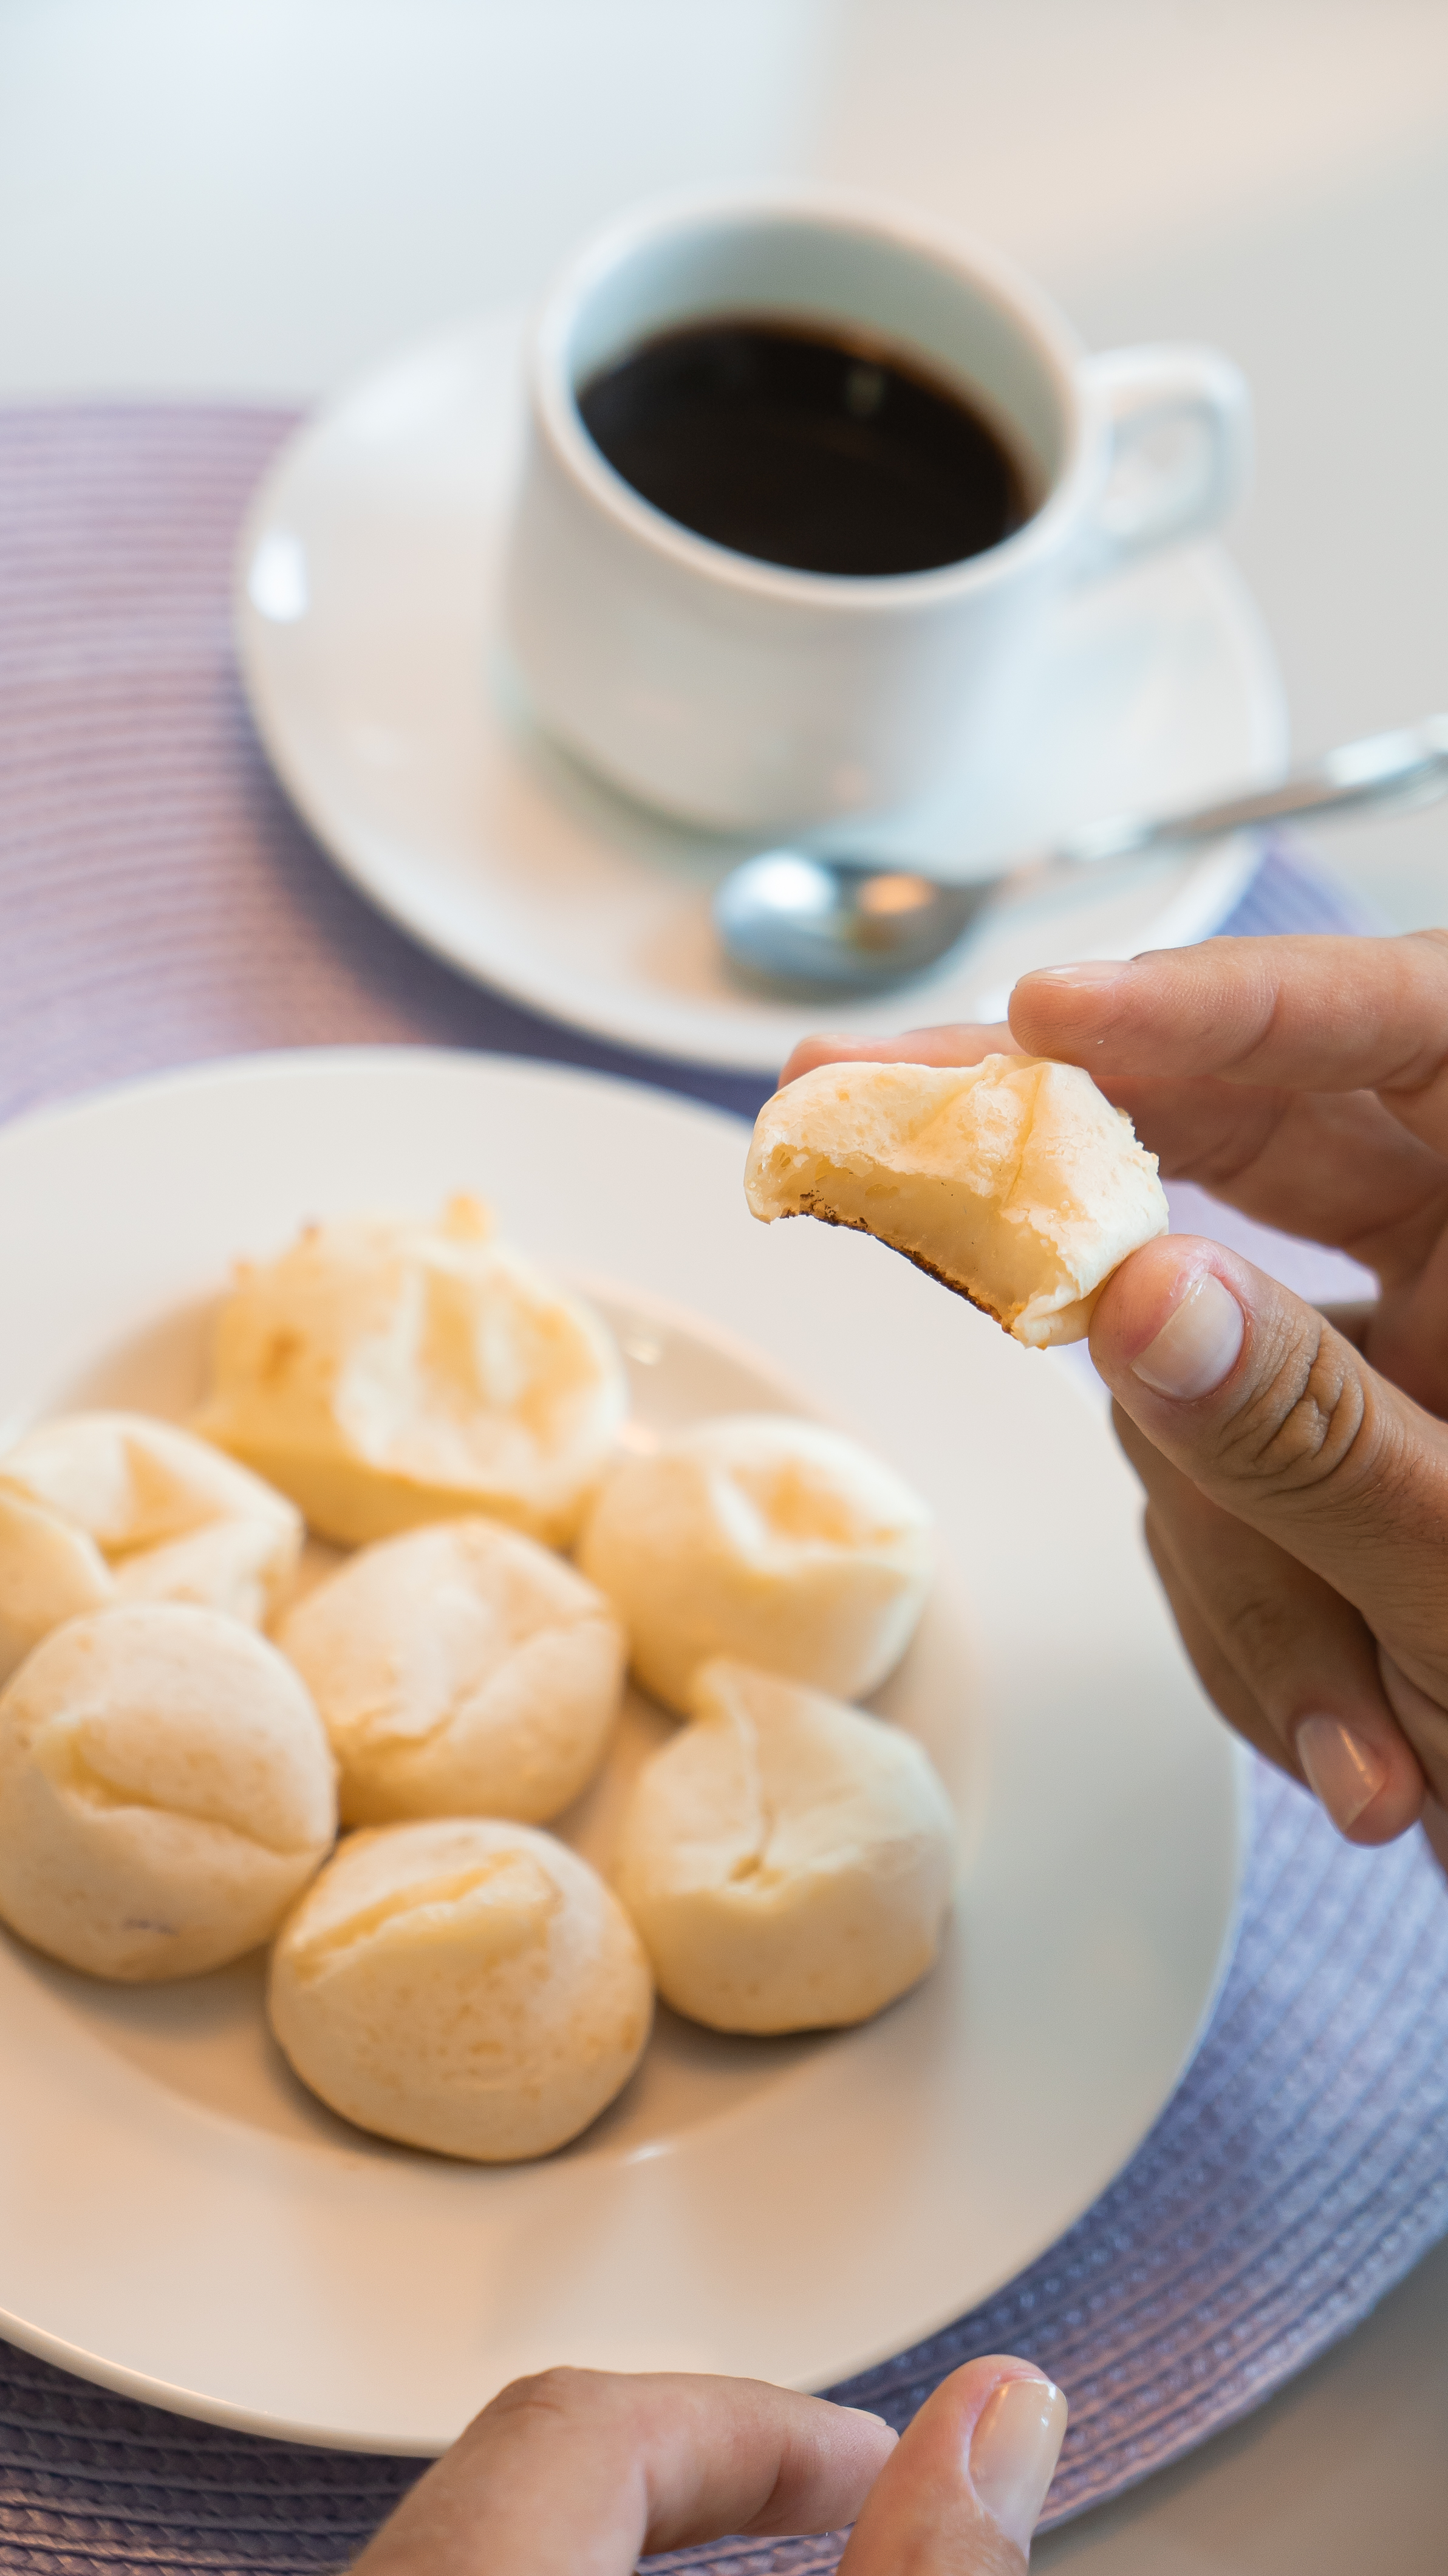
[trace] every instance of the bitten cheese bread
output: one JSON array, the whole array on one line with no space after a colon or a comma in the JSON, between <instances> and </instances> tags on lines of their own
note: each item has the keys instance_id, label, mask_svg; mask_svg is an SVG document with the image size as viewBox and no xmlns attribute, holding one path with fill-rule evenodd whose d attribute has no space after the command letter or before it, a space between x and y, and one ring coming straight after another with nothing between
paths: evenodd
<instances>
[{"instance_id":1,"label":"bitten cheese bread","mask_svg":"<svg viewBox=\"0 0 1448 2576\"><path fill-rule=\"evenodd\" d=\"M693 1686L691 1723L643 1766L624 1819L614 1881L648 1948L661 1995L679 2012L719 2030L767 2033L854 2023L880 2010L924 1975L937 1955L957 1862L954 1820L945 1790L919 1742L881 1720L743 1664L720 1659L703 1669Z\"/></svg>"},{"instance_id":2,"label":"bitten cheese bread","mask_svg":"<svg viewBox=\"0 0 1448 2576\"><path fill-rule=\"evenodd\" d=\"M1127 1254L1168 1229L1169 1213L1154 1157L1138 1143L1126 1114L1112 1108L1083 1070L1044 1059L996 1053L972 1067L944 1069L904 1063L847 1062L820 1066L777 1093L758 1115L744 1183L750 1209L762 1221L801 1214L875 1235L989 1314L1022 1343L1041 1347L1084 1339L1099 1289Z\"/></svg>"},{"instance_id":3,"label":"bitten cheese bread","mask_svg":"<svg viewBox=\"0 0 1448 2576\"><path fill-rule=\"evenodd\" d=\"M542 1821L555 1815L588 1784L603 1757L620 1706L626 1651L622 1628L601 1593L537 1542L475 1517L438 1524L364 1548L296 1605L276 1629L277 1642L308 1682L338 1760L340 1813L347 1824L373 1824L410 1817L468 1814Z\"/></svg>"},{"instance_id":4,"label":"bitten cheese bread","mask_svg":"<svg viewBox=\"0 0 1448 2576\"><path fill-rule=\"evenodd\" d=\"M554 1545L569 1544L627 1408L623 1364L601 1319L492 1234L491 1219L476 1200L458 1197L430 1224L366 1216L313 1226L274 1263L242 1266L217 1320L213 1392L197 1417L196 1429L293 1497L319 1536L358 1545L449 1515L483 1513Z\"/></svg>"},{"instance_id":5,"label":"bitten cheese bread","mask_svg":"<svg viewBox=\"0 0 1448 2576\"><path fill-rule=\"evenodd\" d=\"M75 1968L125 1982L167 1980L216 1968L266 1940L330 1848L336 1827L333 1763L322 1726L301 1680L276 1649L238 1621L205 1607L149 1603L123 1605L71 1620L40 1642L0 1696L0 1916L34 1945Z\"/></svg>"},{"instance_id":6,"label":"bitten cheese bread","mask_svg":"<svg viewBox=\"0 0 1448 2576\"><path fill-rule=\"evenodd\" d=\"M806 1420L784 1414L720 1416L663 1439L653 1451L621 1458L610 1472L586 1525L578 1552L580 1568L611 1601L627 1629L632 1667L643 1685L674 1709L684 1709L698 1666L719 1654L737 1656L846 1698L874 1690L903 1654L920 1615L934 1566L933 1521L927 1506L898 1475L854 1440Z\"/></svg>"},{"instance_id":7,"label":"bitten cheese bread","mask_svg":"<svg viewBox=\"0 0 1448 2576\"><path fill-rule=\"evenodd\" d=\"M165 1421L125 1412L85 1412L41 1422L0 1458L0 1681L60 1620L124 1600L180 1600L205 1605L258 1625L270 1614L298 1561L304 1533L299 1513L281 1494L192 1434Z\"/></svg>"},{"instance_id":8,"label":"bitten cheese bread","mask_svg":"<svg viewBox=\"0 0 1448 2576\"><path fill-rule=\"evenodd\" d=\"M649 2037L653 1992L646 1954L623 1908L589 1865L551 1836L521 1824L455 1819L363 1830L347 1838L284 1927L273 1954L268 2008L276 2038L303 2082L343 2116L380 2135L463 2158L492 2162L545 2155L583 2130L628 2081Z\"/></svg>"}]
</instances>

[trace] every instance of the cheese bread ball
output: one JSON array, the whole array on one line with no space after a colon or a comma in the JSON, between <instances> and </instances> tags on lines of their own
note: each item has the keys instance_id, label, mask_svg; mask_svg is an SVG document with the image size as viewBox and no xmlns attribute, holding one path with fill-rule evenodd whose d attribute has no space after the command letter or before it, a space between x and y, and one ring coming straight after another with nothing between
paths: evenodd
<instances>
[{"instance_id":1,"label":"cheese bread ball","mask_svg":"<svg viewBox=\"0 0 1448 2576\"><path fill-rule=\"evenodd\" d=\"M7 1490L0 1481L0 1684L13 1673L39 1640L64 1621L107 1605L115 1599L115 1584L101 1552L83 1531L37 1504Z\"/></svg>"},{"instance_id":2,"label":"cheese bread ball","mask_svg":"<svg viewBox=\"0 0 1448 2576\"><path fill-rule=\"evenodd\" d=\"M1043 1059L998 1053L971 1067L946 1069L899 1063L839 1063L820 1066L775 1095L758 1115L744 1184L751 1211L763 1221L801 1214L873 1234L994 1317L1020 1342L1041 1347L1083 1339L1101 1286L1128 1253L1168 1229L1169 1213L1154 1157L1137 1142L1128 1116L1110 1105L1083 1070Z\"/></svg>"},{"instance_id":3,"label":"cheese bread ball","mask_svg":"<svg viewBox=\"0 0 1448 2576\"><path fill-rule=\"evenodd\" d=\"M936 1959L957 1865L954 1820L946 1792L921 1745L890 1725L781 1678L721 1659L703 1669L693 1692L694 1721L644 1765L625 1814L614 1881L649 1950L659 1991L676 2010L715 2029L765 2034L859 2022L914 1985Z\"/></svg>"},{"instance_id":4,"label":"cheese bread ball","mask_svg":"<svg viewBox=\"0 0 1448 2576\"><path fill-rule=\"evenodd\" d=\"M433 1223L362 1217L313 1226L274 1263L242 1266L218 1319L213 1391L195 1427L294 1498L319 1536L358 1545L446 1516L483 1513L552 1544L567 1545L600 1474L627 1405L623 1366L602 1320L491 1235L490 1218L475 1200L459 1198Z\"/></svg>"},{"instance_id":5,"label":"cheese bread ball","mask_svg":"<svg viewBox=\"0 0 1448 2576\"><path fill-rule=\"evenodd\" d=\"M167 1980L217 1967L266 1940L332 1844L336 1821L332 1760L322 1725L301 1680L275 1648L224 1613L182 1604L126 1604L72 1620L41 1641L0 1696L0 1917L35 1946L77 1969L124 1982Z\"/></svg>"},{"instance_id":6,"label":"cheese bread ball","mask_svg":"<svg viewBox=\"0 0 1448 2576\"><path fill-rule=\"evenodd\" d=\"M626 1650L622 1629L601 1593L538 1544L485 1519L466 1519L436 1525L367 1547L297 1604L277 1630L277 1642L307 1681L339 1763L339 1811L347 1824L469 1813L539 1822L555 1815L588 1784L602 1758L620 1706Z\"/></svg>"},{"instance_id":7,"label":"cheese bread ball","mask_svg":"<svg viewBox=\"0 0 1448 2576\"><path fill-rule=\"evenodd\" d=\"M0 1458L0 1680L60 1620L122 1600L182 1600L205 1604L256 1625L268 1616L297 1565L304 1533L299 1513L284 1497L197 1437L173 1424L136 1414L106 1411L66 1415L38 1425Z\"/></svg>"},{"instance_id":8,"label":"cheese bread ball","mask_svg":"<svg viewBox=\"0 0 1448 2576\"><path fill-rule=\"evenodd\" d=\"M621 1906L589 1865L551 1836L515 1822L452 1819L364 1830L346 1839L286 1924L273 1954L268 2003L273 2031L296 2072L331 2108L366 2129L407 2144L485 2163L544 2155L584 2130L628 2081L646 2045L652 2016L652 1984L644 1949Z\"/></svg>"},{"instance_id":9,"label":"cheese bread ball","mask_svg":"<svg viewBox=\"0 0 1448 2576\"><path fill-rule=\"evenodd\" d=\"M912 1636L934 1567L932 1523L928 1508L895 1473L853 1440L810 1422L786 1415L737 1415L708 1420L614 1465L585 1528L577 1561L616 1607L628 1631L633 1669L644 1686L676 1710L684 1708L697 1667L717 1654L734 1655L846 1698L867 1694L892 1670Z\"/></svg>"}]
</instances>

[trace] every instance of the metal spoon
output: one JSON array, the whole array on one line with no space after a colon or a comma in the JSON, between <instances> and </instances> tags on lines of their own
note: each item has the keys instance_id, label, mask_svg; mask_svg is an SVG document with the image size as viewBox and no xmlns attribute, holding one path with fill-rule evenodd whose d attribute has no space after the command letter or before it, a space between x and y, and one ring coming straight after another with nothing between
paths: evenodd
<instances>
[{"instance_id":1,"label":"metal spoon","mask_svg":"<svg viewBox=\"0 0 1448 2576\"><path fill-rule=\"evenodd\" d=\"M1024 856L998 872L969 884L943 884L915 871L805 848L774 847L732 868L716 891L712 914L725 951L753 977L784 985L866 991L901 981L937 962L989 907L1052 887L1086 867L1215 839L1248 825L1363 808L1428 804L1448 791L1448 716L1437 715L1414 727L1344 745L1275 786L1167 816L1119 816L1082 829L1047 851Z\"/></svg>"}]
</instances>

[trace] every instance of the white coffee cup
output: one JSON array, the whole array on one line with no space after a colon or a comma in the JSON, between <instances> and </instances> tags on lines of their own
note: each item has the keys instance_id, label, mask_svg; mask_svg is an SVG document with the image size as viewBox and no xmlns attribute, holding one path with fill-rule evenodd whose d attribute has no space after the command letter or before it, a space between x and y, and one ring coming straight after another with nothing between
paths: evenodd
<instances>
[{"instance_id":1,"label":"white coffee cup","mask_svg":"<svg viewBox=\"0 0 1448 2576\"><path fill-rule=\"evenodd\" d=\"M547 297L530 335L528 448L508 559L504 627L533 709L544 728L618 788L674 815L718 830L771 832L906 806L989 725L1004 693L1029 690L1032 647L1062 590L1217 525L1242 487L1250 444L1249 394L1236 367L1212 349L1171 345L1088 355L1048 298L997 255L909 213L833 193L797 190L668 201L620 220L579 252ZM652 335L713 316L792 317L891 342L964 390L1022 457L1040 501L1023 526L983 553L925 572L855 578L795 570L710 542L648 503L608 462L582 422L577 396L592 377Z\"/></svg>"}]
</instances>

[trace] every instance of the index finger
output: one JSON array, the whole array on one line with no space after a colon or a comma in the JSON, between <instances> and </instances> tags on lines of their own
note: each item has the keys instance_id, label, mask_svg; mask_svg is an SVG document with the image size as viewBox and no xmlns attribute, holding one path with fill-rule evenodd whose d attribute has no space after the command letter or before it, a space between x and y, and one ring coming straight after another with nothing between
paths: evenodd
<instances>
[{"instance_id":1,"label":"index finger","mask_svg":"<svg viewBox=\"0 0 1448 2576\"><path fill-rule=\"evenodd\" d=\"M1331 1092L1373 1090L1411 1131L1436 1147L1448 1147L1448 930L1427 930L1393 938L1348 938L1314 934L1209 940L1188 948L1150 952L1130 961L1098 961L1034 971L1016 984L1009 1024L1018 1047L1081 1065L1095 1077L1216 1078L1225 1082Z\"/></svg>"},{"instance_id":2,"label":"index finger","mask_svg":"<svg viewBox=\"0 0 1448 2576\"><path fill-rule=\"evenodd\" d=\"M352 2576L630 2576L638 2556L734 2533L814 2533L853 2521L896 2441L880 2418L761 2382L691 2374L620 2374L558 2368L512 2384L493 2401L412 2491L357 2561Z\"/></svg>"}]
</instances>

